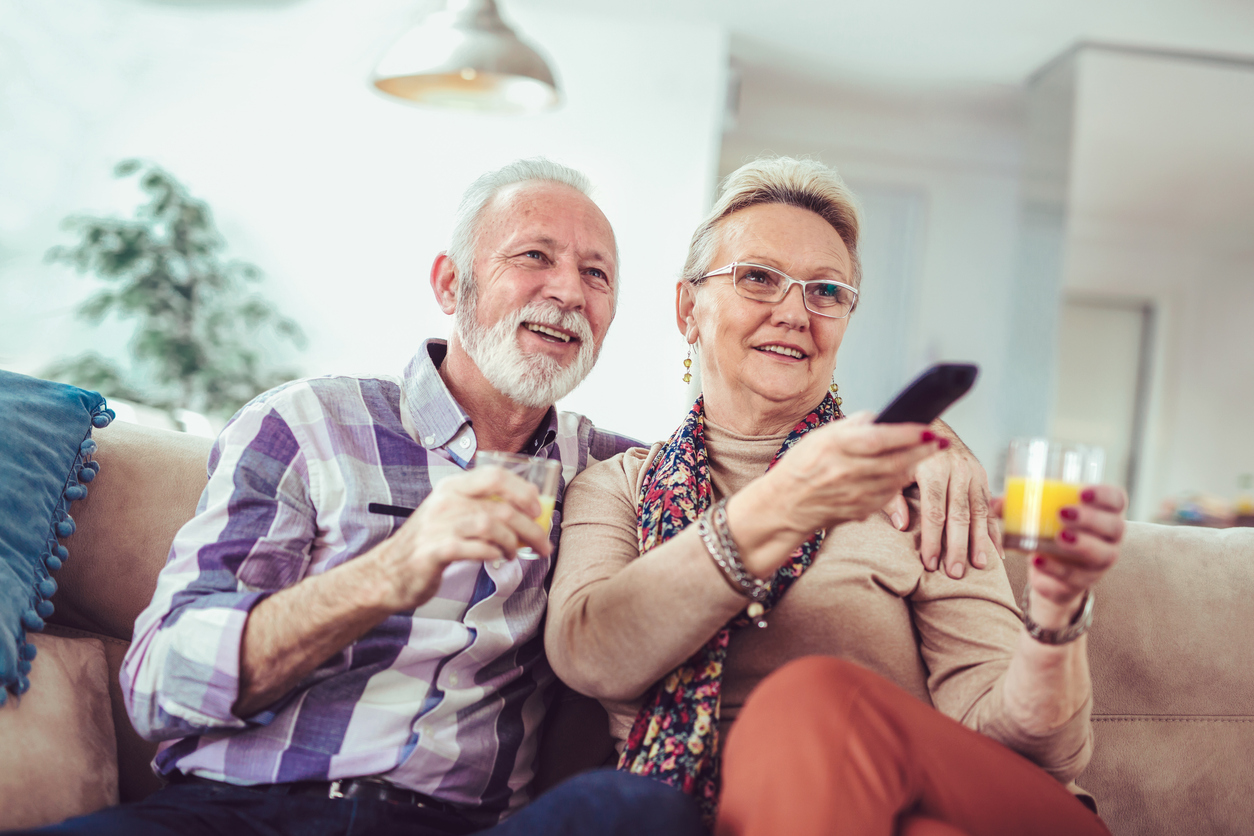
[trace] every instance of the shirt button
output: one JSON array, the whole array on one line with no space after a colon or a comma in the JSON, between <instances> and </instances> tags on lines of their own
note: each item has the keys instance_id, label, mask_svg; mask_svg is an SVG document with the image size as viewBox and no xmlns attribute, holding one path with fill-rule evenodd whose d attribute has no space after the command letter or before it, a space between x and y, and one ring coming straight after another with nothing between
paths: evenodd
<instances>
[{"instance_id":1,"label":"shirt button","mask_svg":"<svg viewBox=\"0 0 1254 836\"><path fill-rule=\"evenodd\" d=\"M458 677L456 673L451 673L449 677L449 681L450 685L456 687L458 684Z\"/></svg>"},{"instance_id":2,"label":"shirt button","mask_svg":"<svg viewBox=\"0 0 1254 836\"><path fill-rule=\"evenodd\" d=\"M434 436L429 435L424 438L424 443L427 445L433 445L435 440Z\"/></svg>"},{"instance_id":3,"label":"shirt button","mask_svg":"<svg viewBox=\"0 0 1254 836\"><path fill-rule=\"evenodd\" d=\"M492 568L496 569L500 569L503 564L503 560L499 558L492 560Z\"/></svg>"},{"instance_id":4,"label":"shirt button","mask_svg":"<svg viewBox=\"0 0 1254 836\"><path fill-rule=\"evenodd\" d=\"M460 442L460 446L463 448L467 448L470 446L471 442L469 437L463 437Z\"/></svg>"}]
</instances>

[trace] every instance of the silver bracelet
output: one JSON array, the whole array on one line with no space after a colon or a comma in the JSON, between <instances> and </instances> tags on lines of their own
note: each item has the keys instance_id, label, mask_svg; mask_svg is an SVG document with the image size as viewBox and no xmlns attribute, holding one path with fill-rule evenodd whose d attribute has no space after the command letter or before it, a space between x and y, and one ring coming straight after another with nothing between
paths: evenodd
<instances>
[{"instance_id":1,"label":"silver bracelet","mask_svg":"<svg viewBox=\"0 0 1254 836\"><path fill-rule=\"evenodd\" d=\"M720 500L712 505L707 511L698 517L697 530L710 556L723 573L725 578L734 590L753 601L747 608L747 614L760 627L766 627L766 622L762 617L765 612L765 605L770 589L769 582L756 577L745 569L728 525L725 507L726 500Z\"/></svg>"},{"instance_id":2,"label":"silver bracelet","mask_svg":"<svg viewBox=\"0 0 1254 836\"><path fill-rule=\"evenodd\" d=\"M1092 588L1086 591L1084 600L1080 609L1067 626L1056 629L1045 628L1033 621L1029 614L1031 583L1025 582L1020 598L1020 605L1023 623L1030 637L1039 642L1050 645L1062 645L1073 641L1086 633L1092 624L1094 604L1094 594Z\"/></svg>"}]
</instances>

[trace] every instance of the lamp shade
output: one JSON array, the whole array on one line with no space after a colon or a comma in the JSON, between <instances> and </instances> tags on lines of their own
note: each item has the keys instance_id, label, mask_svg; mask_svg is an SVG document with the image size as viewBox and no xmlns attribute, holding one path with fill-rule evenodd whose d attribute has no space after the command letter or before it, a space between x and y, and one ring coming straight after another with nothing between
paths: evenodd
<instances>
[{"instance_id":1,"label":"lamp shade","mask_svg":"<svg viewBox=\"0 0 1254 836\"><path fill-rule=\"evenodd\" d=\"M546 62L533 48L522 42L501 18L493 0L450 0L449 7L431 14L393 45L377 66L372 81L380 91L410 101L443 107L502 112L536 112L556 106L561 99L554 77Z\"/></svg>"}]
</instances>

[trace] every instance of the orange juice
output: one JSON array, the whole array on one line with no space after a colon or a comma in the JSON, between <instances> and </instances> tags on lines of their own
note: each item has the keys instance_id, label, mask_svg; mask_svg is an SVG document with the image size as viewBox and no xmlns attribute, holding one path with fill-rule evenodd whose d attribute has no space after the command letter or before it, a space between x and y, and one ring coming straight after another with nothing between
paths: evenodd
<instances>
[{"instance_id":1,"label":"orange juice","mask_svg":"<svg viewBox=\"0 0 1254 836\"><path fill-rule=\"evenodd\" d=\"M1051 479L1032 478L1021 476L1008 476L1006 479L1003 516L1006 547L1027 550L1048 549L1062 526L1058 511L1066 505L1079 505L1082 485Z\"/></svg>"},{"instance_id":2,"label":"orange juice","mask_svg":"<svg viewBox=\"0 0 1254 836\"><path fill-rule=\"evenodd\" d=\"M541 513L535 520L537 524L547 532L550 530L552 516L555 506L555 497L551 496L542 496L539 498L541 506Z\"/></svg>"},{"instance_id":3,"label":"orange juice","mask_svg":"<svg viewBox=\"0 0 1254 836\"><path fill-rule=\"evenodd\" d=\"M499 467L522 478L535 487L539 495L541 511L534 521L547 532L550 528L555 505L555 496L558 490L561 474L561 465L557 460L541 457L533 457L505 452L484 450L476 453L475 466ZM517 558L533 560L540 556L530 548L522 547L516 552Z\"/></svg>"}]
</instances>

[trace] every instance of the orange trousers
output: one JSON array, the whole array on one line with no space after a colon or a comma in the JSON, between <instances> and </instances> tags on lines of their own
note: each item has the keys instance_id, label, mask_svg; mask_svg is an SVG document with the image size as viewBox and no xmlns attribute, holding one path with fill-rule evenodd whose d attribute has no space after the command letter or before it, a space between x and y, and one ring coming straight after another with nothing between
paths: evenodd
<instances>
[{"instance_id":1,"label":"orange trousers","mask_svg":"<svg viewBox=\"0 0 1254 836\"><path fill-rule=\"evenodd\" d=\"M715 829L716 836L804 836L824 834L855 834L859 836L1111 836L1102 821L1051 776L1017 753L941 714L881 677L849 662L829 657L809 657L789 663L764 680L748 698L729 735L723 751L721 802Z\"/></svg>"}]
</instances>

